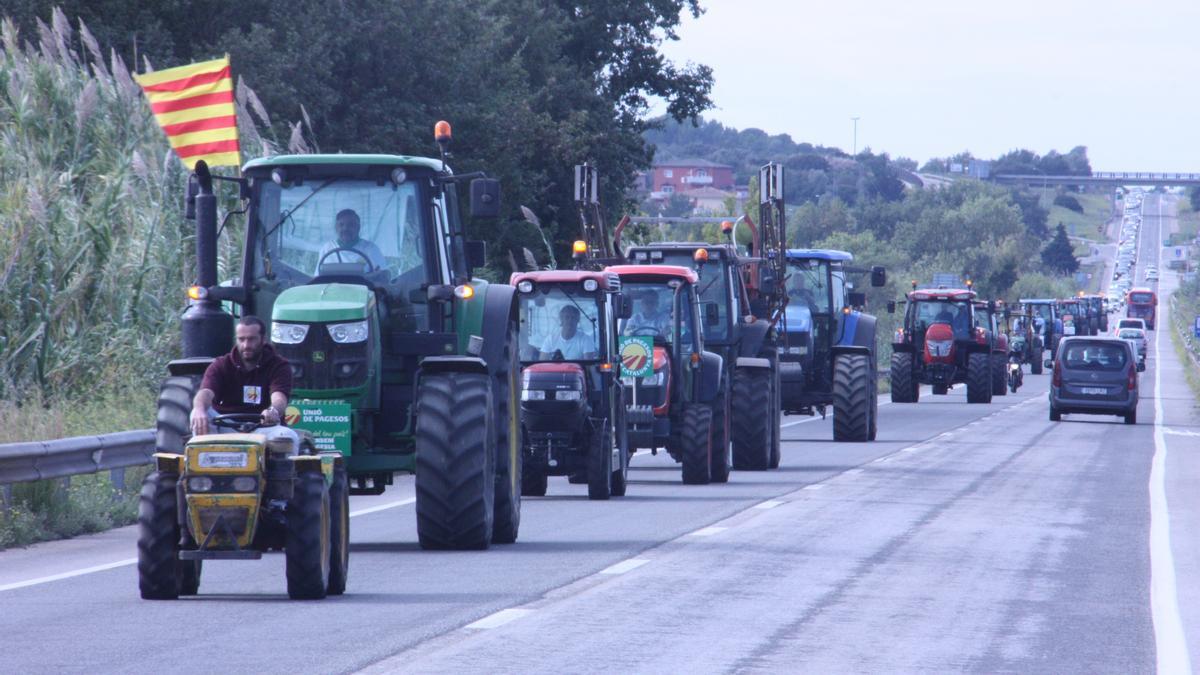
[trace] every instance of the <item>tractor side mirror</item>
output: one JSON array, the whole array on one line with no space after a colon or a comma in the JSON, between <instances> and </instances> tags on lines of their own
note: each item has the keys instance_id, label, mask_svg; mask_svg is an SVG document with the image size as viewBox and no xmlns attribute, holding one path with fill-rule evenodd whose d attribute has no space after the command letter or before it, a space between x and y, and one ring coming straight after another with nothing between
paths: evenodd
<instances>
[{"instance_id":1,"label":"tractor side mirror","mask_svg":"<svg viewBox=\"0 0 1200 675\"><path fill-rule=\"evenodd\" d=\"M885 268L882 266L873 266L870 273L871 285L874 287L882 287L886 285L887 281Z\"/></svg>"},{"instance_id":2,"label":"tractor side mirror","mask_svg":"<svg viewBox=\"0 0 1200 675\"><path fill-rule=\"evenodd\" d=\"M499 180L484 178L476 178L470 182L470 213L473 218L494 219L499 217L501 205L501 192Z\"/></svg>"},{"instance_id":3,"label":"tractor side mirror","mask_svg":"<svg viewBox=\"0 0 1200 675\"><path fill-rule=\"evenodd\" d=\"M472 269L485 266L487 257L486 248L486 242L479 240L466 240L464 248L468 267Z\"/></svg>"},{"instance_id":4,"label":"tractor side mirror","mask_svg":"<svg viewBox=\"0 0 1200 675\"><path fill-rule=\"evenodd\" d=\"M707 326L717 326L720 322L719 310L716 303L712 302L704 303L705 317L705 322Z\"/></svg>"},{"instance_id":5,"label":"tractor side mirror","mask_svg":"<svg viewBox=\"0 0 1200 675\"><path fill-rule=\"evenodd\" d=\"M896 310L896 302L893 300L889 300L887 303L887 312L890 314L894 314Z\"/></svg>"},{"instance_id":6,"label":"tractor side mirror","mask_svg":"<svg viewBox=\"0 0 1200 675\"><path fill-rule=\"evenodd\" d=\"M1146 370L1146 366L1145 362L1139 362L1137 365L1137 371L1139 372L1143 372Z\"/></svg>"},{"instance_id":7,"label":"tractor side mirror","mask_svg":"<svg viewBox=\"0 0 1200 675\"><path fill-rule=\"evenodd\" d=\"M858 308L866 307L866 294L862 292L852 292L848 294L848 302L851 307Z\"/></svg>"},{"instance_id":8,"label":"tractor side mirror","mask_svg":"<svg viewBox=\"0 0 1200 675\"><path fill-rule=\"evenodd\" d=\"M1045 368L1053 368L1054 364L1053 360L1047 359L1046 359L1043 364Z\"/></svg>"},{"instance_id":9,"label":"tractor side mirror","mask_svg":"<svg viewBox=\"0 0 1200 675\"><path fill-rule=\"evenodd\" d=\"M622 294L620 297L618 318L623 319L628 319L632 317L634 313L635 305L633 297Z\"/></svg>"},{"instance_id":10,"label":"tractor side mirror","mask_svg":"<svg viewBox=\"0 0 1200 675\"><path fill-rule=\"evenodd\" d=\"M195 220L195 201L199 191L199 183L196 174L191 174L188 179L186 191L185 204L185 219L190 220Z\"/></svg>"}]
</instances>

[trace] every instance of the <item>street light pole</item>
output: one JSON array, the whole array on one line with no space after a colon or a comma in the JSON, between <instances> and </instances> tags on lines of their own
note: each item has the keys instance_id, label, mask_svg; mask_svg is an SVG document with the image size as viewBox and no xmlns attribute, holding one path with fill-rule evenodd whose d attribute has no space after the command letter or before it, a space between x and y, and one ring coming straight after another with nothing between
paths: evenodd
<instances>
[{"instance_id":1,"label":"street light pole","mask_svg":"<svg viewBox=\"0 0 1200 675\"><path fill-rule=\"evenodd\" d=\"M856 116L851 117L853 123L854 132L853 151L853 156L857 156L857 124L860 117Z\"/></svg>"}]
</instances>

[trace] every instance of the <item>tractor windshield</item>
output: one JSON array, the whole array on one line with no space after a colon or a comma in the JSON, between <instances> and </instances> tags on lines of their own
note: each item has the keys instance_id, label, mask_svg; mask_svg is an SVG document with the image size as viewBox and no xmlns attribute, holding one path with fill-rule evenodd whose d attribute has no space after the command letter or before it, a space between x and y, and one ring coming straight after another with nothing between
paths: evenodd
<instances>
[{"instance_id":1,"label":"tractor windshield","mask_svg":"<svg viewBox=\"0 0 1200 675\"><path fill-rule=\"evenodd\" d=\"M829 265L827 261L811 259L789 260L787 286L789 302L805 306L814 314L831 314L831 302Z\"/></svg>"},{"instance_id":2,"label":"tractor windshield","mask_svg":"<svg viewBox=\"0 0 1200 675\"><path fill-rule=\"evenodd\" d=\"M521 359L526 362L563 360L570 361L594 360L600 358L600 329L599 324L600 308L593 293L557 285L537 284L532 292L520 294L520 341Z\"/></svg>"},{"instance_id":3,"label":"tractor windshield","mask_svg":"<svg viewBox=\"0 0 1200 675\"><path fill-rule=\"evenodd\" d=\"M621 320L620 331L622 335L641 335L653 337L656 342L673 342L676 319L674 315L674 289L664 283L625 282L621 289L626 296L634 298L634 313L629 319ZM685 352L689 352L693 339L693 306L688 301L682 301L679 306L681 313L681 346Z\"/></svg>"},{"instance_id":4,"label":"tractor windshield","mask_svg":"<svg viewBox=\"0 0 1200 675\"><path fill-rule=\"evenodd\" d=\"M257 209L260 237L255 248L255 277L267 276L263 257L270 258L271 272L299 283L319 274L356 274L391 284L408 280L414 289L425 281L426 242L423 233L418 187L415 180L400 184L338 178L282 186L270 181L261 181Z\"/></svg>"},{"instance_id":5,"label":"tractor windshield","mask_svg":"<svg viewBox=\"0 0 1200 675\"><path fill-rule=\"evenodd\" d=\"M956 337L960 339L967 339L972 325L972 314L970 304L964 301L938 300L924 300L914 303L913 318L916 330L923 335L929 326L935 323L942 323L950 325Z\"/></svg>"},{"instance_id":6,"label":"tractor windshield","mask_svg":"<svg viewBox=\"0 0 1200 675\"><path fill-rule=\"evenodd\" d=\"M729 291L731 280L729 276L731 267L721 264L719 256L723 255L718 252L710 253L712 261L703 265L696 265L693 258L694 249L683 250L667 250L663 252L662 264L677 265L695 270L700 279L697 286L701 304L705 306L712 305L716 307L718 319L714 324L705 324L704 335L706 340L721 341L728 339L730 331L729 304L731 300L734 304L734 316L738 313L737 305L738 299L736 292L730 296Z\"/></svg>"}]
</instances>

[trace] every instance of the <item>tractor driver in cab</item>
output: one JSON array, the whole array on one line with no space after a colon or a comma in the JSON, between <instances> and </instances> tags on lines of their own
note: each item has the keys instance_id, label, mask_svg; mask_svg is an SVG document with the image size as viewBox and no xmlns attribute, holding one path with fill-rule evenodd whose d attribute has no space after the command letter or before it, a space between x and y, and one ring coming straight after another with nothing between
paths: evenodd
<instances>
[{"instance_id":1,"label":"tractor driver in cab","mask_svg":"<svg viewBox=\"0 0 1200 675\"><path fill-rule=\"evenodd\" d=\"M297 454L300 441L295 431L281 424L292 388L292 371L288 361L277 354L267 340L265 323L257 317L248 315L239 320L236 327L236 343L232 351L215 359L206 370L199 390L194 397L190 420L191 431L194 436L227 430L220 422L213 423L214 418L223 414L261 414L262 426L257 430L269 440L286 439L291 442L291 454Z\"/></svg>"},{"instance_id":2,"label":"tractor driver in cab","mask_svg":"<svg viewBox=\"0 0 1200 675\"><path fill-rule=\"evenodd\" d=\"M651 335L666 338L670 337L670 318L667 312L659 309L659 302L658 293L652 290L646 290L639 303L639 310L625 323L624 330L625 335Z\"/></svg>"},{"instance_id":3,"label":"tractor driver in cab","mask_svg":"<svg viewBox=\"0 0 1200 675\"><path fill-rule=\"evenodd\" d=\"M801 271L796 271L789 275L788 280L788 295L791 300L803 303L811 312L815 311L817 304L813 289L809 288L808 279L808 275Z\"/></svg>"},{"instance_id":4,"label":"tractor driver in cab","mask_svg":"<svg viewBox=\"0 0 1200 675\"><path fill-rule=\"evenodd\" d=\"M594 359L599 358L595 340L591 335L579 330L579 324L581 316L580 310L572 305L563 305L559 312L560 331L549 337L540 349L542 360L565 360L572 361Z\"/></svg>"},{"instance_id":5,"label":"tractor driver in cab","mask_svg":"<svg viewBox=\"0 0 1200 675\"><path fill-rule=\"evenodd\" d=\"M346 208L338 212L335 219L335 227L336 239L323 245L318 254L317 260L327 262L368 262L372 272L388 267L381 250L374 242L360 238L361 224L358 214L352 209ZM354 252L346 251L337 251L337 249L350 249ZM313 273L319 274L319 269Z\"/></svg>"}]
</instances>

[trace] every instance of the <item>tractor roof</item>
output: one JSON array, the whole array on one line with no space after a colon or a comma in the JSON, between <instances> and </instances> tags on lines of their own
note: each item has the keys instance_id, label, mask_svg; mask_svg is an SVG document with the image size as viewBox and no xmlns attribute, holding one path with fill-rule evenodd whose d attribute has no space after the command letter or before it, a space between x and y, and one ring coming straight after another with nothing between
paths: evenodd
<instances>
[{"instance_id":1,"label":"tractor roof","mask_svg":"<svg viewBox=\"0 0 1200 675\"><path fill-rule=\"evenodd\" d=\"M795 260L814 259L830 261L852 261L854 256L850 253L845 251L828 249L788 249L785 257L789 260Z\"/></svg>"},{"instance_id":2,"label":"tractor roof","mask_svg":"<svg viewBox=\"0 0 1200 675\"><path fill-rule=\"evenodd\" d=\"M964 289L921 289L912 291L908 295L909 301L935 300L944 301L967 301L972 300L976 297L976 293L972 291Z\"/></svg>"},{"instance_id":3,"label":"tractor roof","mask_svg":"<svg viewBox=\"0 0 1200 675\"><path fill-rule=\"evenodd\" d=\"M703 248L712 251L727 251L731 244L725 243L695 242L655 242L650 244L636 245L629 248L629 254L640 251L666 250L692 252L698 249Z\"/></svg>"},{"instance_id":4,"label":"tractor roof","mask_svg":"<svg viewBox=\"0 0 1200 675\"><path fill-rule=\"evenodd\" d=\"M622 277L631 276L642 276L663 277L680 279L695 284L699 278L693 270L685 267L672 265L616 265L605 268L605 271L613 272Z\"/></svg>"},{"instance_id":5,"label":"tractor roof","mask_svg":"<svg viewBox=\"0 0 1200 675\"><path fill-rule=\"evenodd\" d=\"M443 164L440 160L415 156L376 154L298 154L294 155L281 155L254 159L243 165L243 170L266 167L307 165L344 165L349 164L407 166L419 166L441 172Z\"/></svg>"},{"instance_id":6,"label":"tractor roof","mask_svg":"<svg viewBox=\"0 0 1200 675\"><path fill-rule=\"evenodd\" d=\"M592 279L598 283L600 289L614 292L620 290L620 279L615 273L604 271L552 270L518 272L511 275L509 285L516 286L519 282L527 280L536 283L558 284L581 283L585 280Z\"/></svg>"},{"instance_id":7,"label":"tractor roof","mask_svg":"<svg viewBox=\"0 0 1200 675\"><path fill-rule=\"evenodd\" d=\"M1025 304L1052 304L1057 301L1054 299L1028 299L1023 298L1019 301Z\"/></svg>"}]
</instances>

